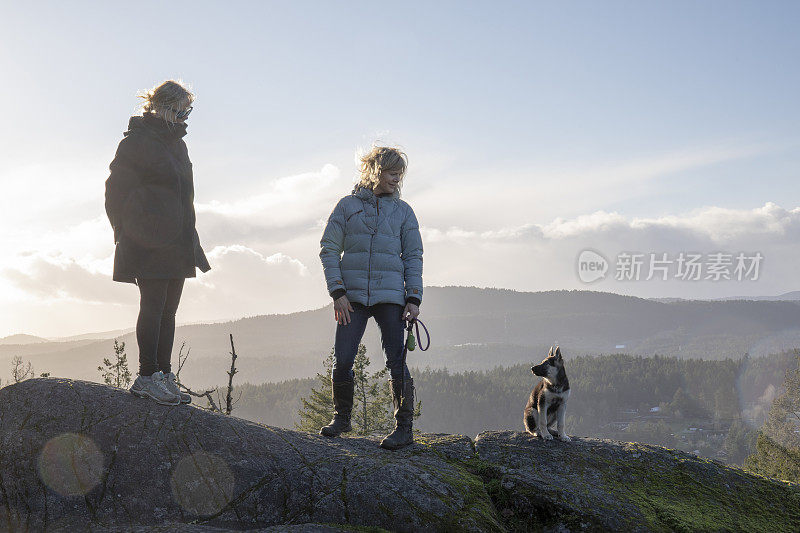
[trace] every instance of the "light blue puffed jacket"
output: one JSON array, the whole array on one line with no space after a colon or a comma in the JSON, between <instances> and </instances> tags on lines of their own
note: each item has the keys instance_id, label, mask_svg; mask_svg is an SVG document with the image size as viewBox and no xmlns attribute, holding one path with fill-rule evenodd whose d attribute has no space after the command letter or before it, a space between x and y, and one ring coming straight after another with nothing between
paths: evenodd
<instances>
[{"instance_id":1,"label":"light blue puffed jacket","mask_svg":"<svg viewBox=\"0 0 800 533\"><path fill-rule=\"evenodd\" d=\"M382 303L392 303L403 305L410 299L416 303L422 299L422 263L423 247L417 219L410 205L399 198L399 189L389 195L379 197L369 188L357 186L351 194L342 198L337 204L329 217L320 242L321 246L320 256L329 293L333 298L341 297L343 288L350 302L357 302L367 306Z\"/></svg>"}]
</instances>

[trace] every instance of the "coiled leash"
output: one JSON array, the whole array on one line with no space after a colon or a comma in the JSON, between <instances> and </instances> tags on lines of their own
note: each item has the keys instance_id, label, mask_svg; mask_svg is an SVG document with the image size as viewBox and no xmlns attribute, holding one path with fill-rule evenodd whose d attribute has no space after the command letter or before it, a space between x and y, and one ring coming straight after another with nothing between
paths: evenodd
<instances>
[{"instance_id":1,"label":"coiled leash","mask_svg":"<svg viewBox=\"0 0 800 533\"><path fill-rule=\"evenodd\" d=\"M404 402L405 384L405 374L407 354L408 351L413 351L417 346L416 339L413 332L413 328L416 323L416 336L421 338L419 332L419 325L421 324L426 334L427 340L427 345L423 348L420 343L419 347L421 351L426 351L429 349L431 340L427 328L421 320L414 318L408 322L406 329L408 333L406 339L403 350L401 370L402 374L401 381L401 393L400 402Z\"/></svg>"}]
</instances>

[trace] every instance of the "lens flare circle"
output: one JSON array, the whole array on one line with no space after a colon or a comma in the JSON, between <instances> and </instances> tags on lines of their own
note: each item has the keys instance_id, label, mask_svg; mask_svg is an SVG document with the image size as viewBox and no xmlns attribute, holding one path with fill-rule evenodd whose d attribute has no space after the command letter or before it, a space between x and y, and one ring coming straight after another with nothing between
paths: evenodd
<instances>
[{"instance_id":1,"label":"lens flare circle","mask_svg":"<svg viewBox=\"0 0 800 533\"><path fill-rule=\"evenodd\" d=\"M40 478L48 487L63 496L77 496L87 494L100 482L104 468L104 461L103 454L89 437L74 433L63 433L49 440L42 448L37 461L37 467Z\"/></svg>"},{"instance_id":2,"label":"lens flare circle","mask_svg":"<svg viewBox=\"0 0 800 533\"><path fill-rule=\"evenodd\" d=\"M224 460L215 455L201 451L189 455L180 460L173 472L171 478L171 488L174 499L184 510L197 515L213 515L225 507L233 498L235 481L232 472Z\"/></svg>"}]
</instances>

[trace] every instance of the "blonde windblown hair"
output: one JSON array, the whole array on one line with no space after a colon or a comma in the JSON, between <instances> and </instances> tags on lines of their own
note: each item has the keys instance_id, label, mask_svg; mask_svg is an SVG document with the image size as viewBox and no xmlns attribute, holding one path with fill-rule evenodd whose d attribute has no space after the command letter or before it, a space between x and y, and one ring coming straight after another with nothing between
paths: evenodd
<instances>
[{"instance_id":1,"label":"blonde windblown hair","mask_svg":"<svg viewBox=\"0 0 800 533\"><path fill-rule=\"evenodd\" d=\"M136 96L144 100L140 110L144 113L153 113L160 116L169 122L174 124L176 121L176 114L190 106L196 97L182 82L173 80L168 80Z\"/></svg>"},{"instance_id":2,"label":"blonde windblown hair","mask_svg":"<svg viewBox=\"0 0 800 533\"><path fill-rule=\"evenodd\" d=\"M398 184L398 191L402 186L403 180L408 164L408 159L405 153L396 148L388 147L374 146L371 150L360 158L360 176L359 181L356 185L356 189L360 186L368 188L373 190L379 183L379 178L382 171L400 171L401 178Z\"/></svg>"}]
</instances>

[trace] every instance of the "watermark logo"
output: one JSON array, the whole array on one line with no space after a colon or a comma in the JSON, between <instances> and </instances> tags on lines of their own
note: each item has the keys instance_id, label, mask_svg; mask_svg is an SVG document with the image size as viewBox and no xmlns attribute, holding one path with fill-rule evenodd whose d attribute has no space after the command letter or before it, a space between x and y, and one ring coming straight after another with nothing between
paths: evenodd
<instances>
[{"instance_id":1,"label":"watermark logo","mask_svg":"<svg viewBox=\"0 0 800 533\"><path fill-rule=\"evenodd\" d=\"M760 252L746 252L730 253L720 251L706 254L691 252L682 252L674 254L658 252L643 253L635 252L621 252L616 256L614 266L614 279L618 281L660 280L665 281L672 279L684 281L758 281L764 257ZM580 252L577 263L579 277L582 282L589 283L605 278L610 265L603 255L593 250L587 249Z\"/></svg>"},{"instance_id":2,"label":"watermark logo","mask_svg":"<svg viewBox=\"0 0 800 533\"><path fill-rule=\"evenodd\" d=\"M579 255L577 261L578 275L581 281L585 283L591 283L604 278L609 268L609 263L604 256L592 250L587 249L582 251Z\"/></svg>"}]
</instances>

